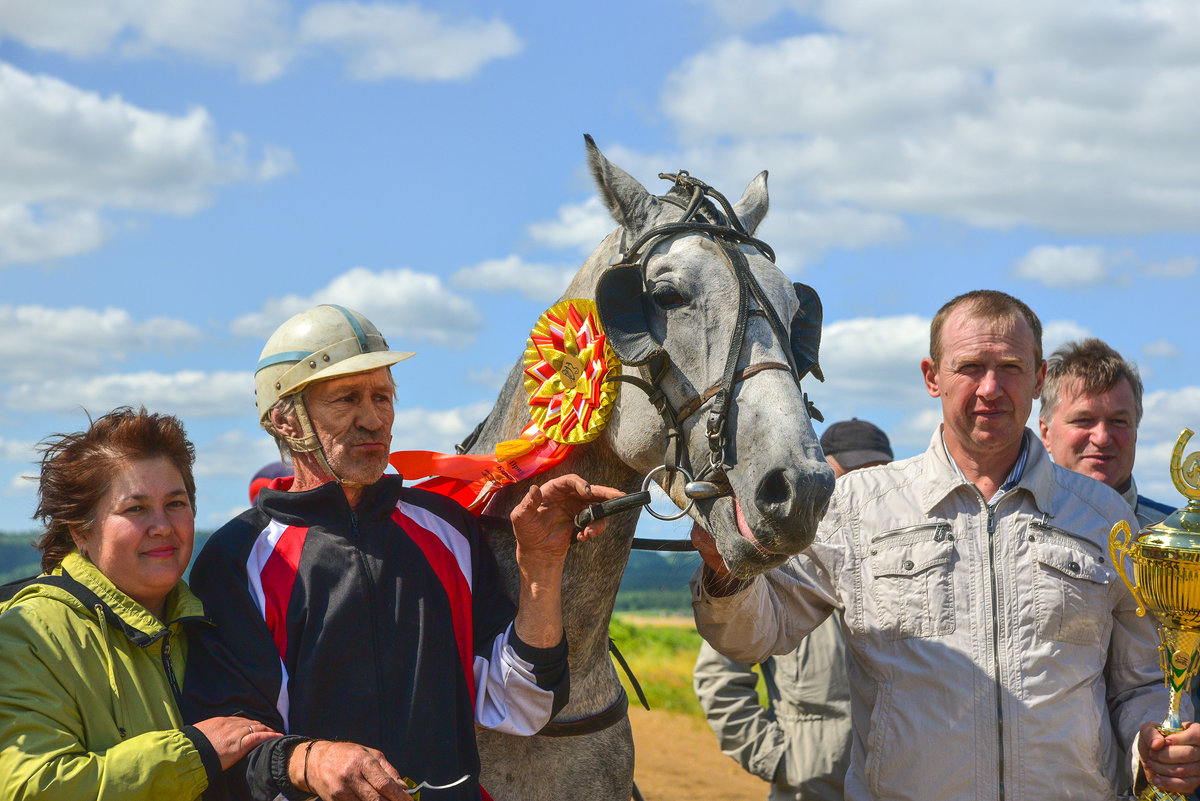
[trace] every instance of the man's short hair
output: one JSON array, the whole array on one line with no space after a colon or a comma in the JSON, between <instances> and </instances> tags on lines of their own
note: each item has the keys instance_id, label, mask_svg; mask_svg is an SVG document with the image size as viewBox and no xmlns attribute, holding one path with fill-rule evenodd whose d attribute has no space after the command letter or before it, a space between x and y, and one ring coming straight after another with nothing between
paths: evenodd
<instances>
[{"instance_id":1,"label":"man's short hair","mask_svg":"<svg viewBox=\"0 0 1200 801\"><path fill-rule=\"evenodd\" d=\"M1022 318L1027 322L1033 335L1034 343L1035 368L1042 363L1042 326L1038 317L1024 302L1002 291L982 289L960 294L943 305L933 317L930 330L930 358L935 366L939 365L942 352L942 331L948 316L960 306L967 306L972 316L991 321L1016 321Z\"/></svg>"},{"instance_id":2,"label":"man's short hair","mask_svg":"<svg viewBox=\"0 0 1200 801\"><path fill-rule=\"evenodd\" d=\"M1054 351L1048 360L1047 372L1041 397L1040 420L1049 424L1065 389L1070 389L1077 385L1080 393L1086 395L1099 395L1110 391L1123 379L1129 381L1135 400L1136 424L1140 424L1143 412L1143 385L1137 368L1113 348L1098 338L1088 338L1079 341L1066 343Z\"/></svg>"}]
</instances>

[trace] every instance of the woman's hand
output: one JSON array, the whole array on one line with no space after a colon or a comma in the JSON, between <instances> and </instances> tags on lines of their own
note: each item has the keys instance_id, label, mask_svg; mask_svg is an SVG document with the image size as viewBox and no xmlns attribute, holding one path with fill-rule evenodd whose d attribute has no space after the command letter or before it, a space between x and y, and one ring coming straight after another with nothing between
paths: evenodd
<instances>
[{"instance_id":1,"label":"woman's hand","mask_svg":"<svg viewBox=\"0 0 1200 801\"><path fill-rule=\"evenodd\" d=\"M260 722L237 716L215 717L194 724L206 737L219 756L222 769L227 769L259 745L282 735Z\"/></svg>"}]
</instances>

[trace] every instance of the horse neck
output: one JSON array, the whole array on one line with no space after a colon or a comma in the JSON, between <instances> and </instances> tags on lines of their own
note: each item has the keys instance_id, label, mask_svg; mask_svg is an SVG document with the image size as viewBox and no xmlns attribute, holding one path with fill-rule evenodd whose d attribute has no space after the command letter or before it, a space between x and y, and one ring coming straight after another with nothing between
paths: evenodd
<instances>
[{"instance_id":1,"label":"horse neck","mask_svg":"<svg viewBox=\"0 0 1200 801\"><path fill-rule=\"evenodd\" d=\"M563 616L573 676L585 674L599 665L607 665L608 627L616 595L629 554L636 522L636 514L623 514L609 519L604 533L589 542L571 544L564 567L563 588ZM575 447L559 465L535 477L502 488L489 504L488 514L507 517L527 492L531 483L541 483L556 476L575 473L594 485L610 486L625 492L637 491L640 486L638 475L618 459L601 436L591 443ZM497 442L514 438L528 421L528 410L519 392L519 365L509 379L499 402L483 428L472 450L483 454L493 450ZM511 597L517 597L519 575L515 555L515 540L511 532L491 529L487 535Z\"/></svg>"}]
</instances>

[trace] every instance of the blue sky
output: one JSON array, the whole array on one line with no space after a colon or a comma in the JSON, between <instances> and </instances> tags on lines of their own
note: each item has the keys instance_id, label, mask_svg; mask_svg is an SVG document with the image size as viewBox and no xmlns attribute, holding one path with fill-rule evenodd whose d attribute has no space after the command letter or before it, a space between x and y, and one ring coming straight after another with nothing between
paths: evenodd
<instances>
[{"instance_id":1,"label":"blue sky","mask_svg":"<svg viewBox=\"0 0 1200 801\"><path fill-rule=\"evenodd\" d=\"M46 0L0 5L0 503L0 531L32 529L34 443L124 402L179 413L198 447L199 528L214 528L244 506L247 478L274 454L272 443L256 428L251 372L266 335L288 315L316 302L338 302L366 312L397 348L419 353L396 369L400 390L395 446L448 450L485 414L534 321L612 225L596 200L585 167L582 134L591 133L608 156L655 190L658 172L684 168L736 198L758 170L769 169L772 211L760 230L788 274L817 288L825 302L824 383L809 390L830 421L858 415L884 426L902 457L924 449L940 412L919 383L930 315L947 299L970 288L995 287L1024 298L1045 322L1047 348L1081 335L1101 336L1138 363L1147 389L1136 476L1143 492L1178 506L1164 466L1180 428L1200 426L1200 346L1193 323L1200 249L1200 21L1190 0L943 2L712 0L572 4L539 2L307 3L276 0Z\"/></svg>"}]
</instances>

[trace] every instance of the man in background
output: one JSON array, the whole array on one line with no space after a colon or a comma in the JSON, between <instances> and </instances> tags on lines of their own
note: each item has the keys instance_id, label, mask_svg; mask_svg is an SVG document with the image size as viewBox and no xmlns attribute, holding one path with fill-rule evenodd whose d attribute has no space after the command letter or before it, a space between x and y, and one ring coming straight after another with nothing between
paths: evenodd
<instances>
[{"instance_id":1,"label":"man in background","mask_svg":"<svg viewBox=\"0 0 1200 801\"><path fill-rule=\"evenodd\" d=\"M706 642L702 643L694 671L694 690L724 753L742 765L744 769L770 783L769 801L841 801L849 759L851 738L850 697L845 658L846 646L839 613L834 613L791 653L766 659L760 664L770 708L760 705L753 664L736 661L719 653ZM887 434L869 422L853 419L831 424L821 437L821 447L837 478L856 469L890 463L894 457Z\"/></svg>"},{"instance_id":2,"label":"man in background","mask_svg":"<svg viewBox=\"0 0 1200 801\"><path fill-rule=\"evenodd\" d=\"M1137 369L1106 343L1095 337L1067 343L1049 357L1039 416L1040 438L1057 464L1100 481L1115 489L1134 510L1139 524L1143 527L1161 521L1174 509L1139 495L1132 474L1136 452L1137 431L1143 412L1143 386Z\"/></svg>"}]
</instances>

